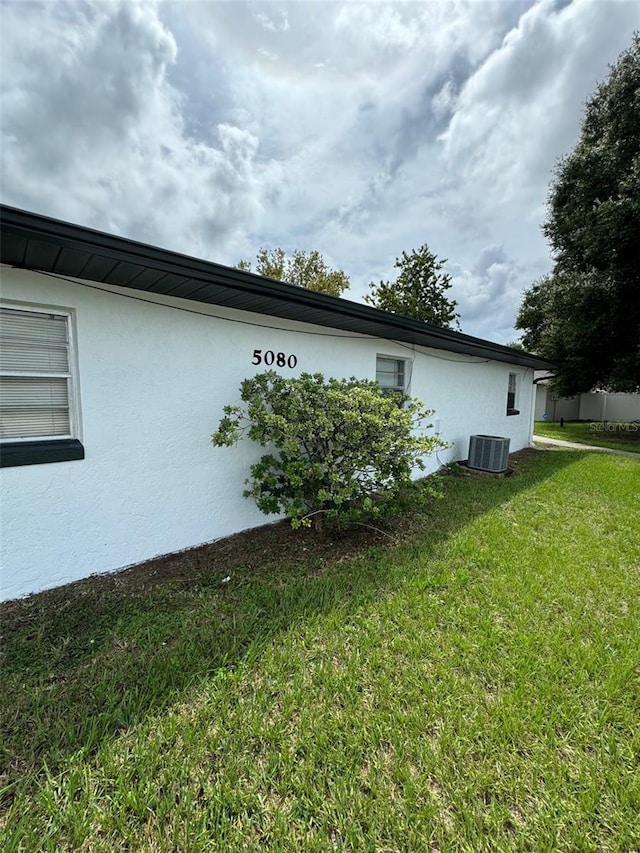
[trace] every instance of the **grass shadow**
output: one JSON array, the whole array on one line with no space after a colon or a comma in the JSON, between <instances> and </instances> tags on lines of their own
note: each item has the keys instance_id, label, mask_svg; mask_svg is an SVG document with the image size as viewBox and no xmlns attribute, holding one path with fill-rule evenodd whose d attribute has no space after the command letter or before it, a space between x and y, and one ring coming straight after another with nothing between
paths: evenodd
<instances>
[{"instance_id":1,"label":"grass shadow","mask_svg":"<svg viewBox=\"0 0 640 853\"><path fill-rule=\"evenodd\" d=\"M394 586L393 560L407 559L419 542L422 556L432 554L456 531L583 457L584 451L525 451L514 456L516 475L502 480L465 475L443 477L443 496L425 511L409 513L386 523L384 532L362 528L341 532L294 531L285 523L276 524L111 575L99 576L0 606L3 629L2 777L0 787L7 803L18 785L25 786L46 771L57 772L68 756L79 751L90 757L108 739L184 698L188 691L220 672L256 658L268 644L293 625L340 607L348 616Z\"/></svg>"}]
</instances>

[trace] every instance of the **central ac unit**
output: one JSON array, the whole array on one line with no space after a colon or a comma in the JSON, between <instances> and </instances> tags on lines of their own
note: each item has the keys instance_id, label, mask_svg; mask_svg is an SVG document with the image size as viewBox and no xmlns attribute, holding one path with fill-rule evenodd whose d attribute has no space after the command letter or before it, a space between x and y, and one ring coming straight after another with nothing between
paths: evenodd
<instances>
[{"instance_id":1,"label":"central ac unit","mask_svg":"<svg viewBox=\"0 0 640 853\"><path fill-rule=\"evenodd\" d=\"M471 435L470 440L467 466L471 468L497 473L506 471L508 467L510 438L487 435Z\"/></svg>"}]
</instances>

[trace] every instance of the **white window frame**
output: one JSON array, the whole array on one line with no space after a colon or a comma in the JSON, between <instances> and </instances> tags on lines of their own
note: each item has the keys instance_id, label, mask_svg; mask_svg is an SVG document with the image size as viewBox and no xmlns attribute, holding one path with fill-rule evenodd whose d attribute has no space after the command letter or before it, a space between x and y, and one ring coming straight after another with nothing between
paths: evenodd
<instances>
[{"instance_id":1,"label":"white window frame","mask_svg":"<svg viewBox=\"0 0 640 853\"><path fill-rule=\"evenodd\" d=\"M520 386L520 374L513 372L509 372L508 379L507 400L506 411L507 415L513 415L520 414L518 407L518 402ZM513 395L513 406L509 405L510 396Z\"/></svg>"},{"instance_id":2,"label":"white window frame","mask_svg":"<svg viewBox=\"0 0 640 853\"><path fill-rule=\"evenodd\" d=\"M72 309L55 306L34 305L26 303L20 303L3 300L0 304L1 308L18 312L47 314L65 318L67 335L68 365L68 370L63 373L51 372L6 370L0 366L0 375L9 377L62 378L67 379L67 389L69 409L69 432L64 434L20 437L0 437L0 446L5 445L40 442L61 441L67 441L73 439L81 440L77 352L75 330L75 313Z\"/></svg>"},{"instance_id":3,"label":"white window frame","mask_svg":"<svg viewBox=\"0 0 640 853\"><path fill-rule=\"evenodd\" d=\"M384 393L399 393L407 395L410 381L410 360L405 358L381 353L376 353L376 381L378 381L378 364L380 360L402 363L402 367L403 382L402 386L388 387L380 386Z\"/></svg>"}]
</instances>

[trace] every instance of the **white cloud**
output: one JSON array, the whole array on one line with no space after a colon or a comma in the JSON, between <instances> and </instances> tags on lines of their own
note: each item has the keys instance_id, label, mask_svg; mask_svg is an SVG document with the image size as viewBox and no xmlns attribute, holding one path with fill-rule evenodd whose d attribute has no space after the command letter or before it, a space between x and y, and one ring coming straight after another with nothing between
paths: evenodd
<instances>
[{"instance_id":1,"label":"white cloud","mask_svg":"<svg viewBox=\"0 0 640 853\"><path fill-rule=\"evenodd\" d=\"M266 29L274 33L280 31L286 32L289 27L287 12L280 12L275 18L275 19L262 12L258 12L255 17L258 22Z\"/></svg>"},{"instance_id":2,"label":"white cloud","mask_svg":"<svg viewBox=\"0 0 640 853\"><path fill-rule=\"evenodd\" d=\"M168 67L177 60L178 48L170 31L162 24L154 4L124 2L83 4L74 15L74 4L45 4L42 28L21 41L17 34L25 29L21 4L10 4L3 23L6 43L16 45L14 56L8 56L12 74L3 74L3 197L16 204L199 254L221 251L233 240L233 231L257 224L263 210L262 198L282 178L276 164L257 162L258 139L248 131L221 122L208 140L196 141L187 135L181 113L181 95L167 81Z\"/></svg>"},{"instance_id":3,"label":"white cloud","mask_svg":"<svg viewBox=\"0 0 640 853\"><path fill-rule=\"evenodd\" d=\"M539 230L553 162L575 144L583 102L628 42L639 18L634 3L575 0L570 4L460 0L386 3L331 2L167 3L100 0L32 3L4 0L2 32L2 195L5 202L225 262L254 255L260 244L317 249L352 276L351 298L362 298L369 281L392 276L394 257L426 242L439 257L448 257L465 331L502 340L513 338L512 324L523 289L548 266L548 252Z\"/></svg>"},{"instance_id":4,"label":"white cloud","mask_svg":"<svg viewBox=\"0 0 640 853\"><path fill-rule=\"evenodd\" d=\"M542 200L540 191L548 181L556 158L571 148L575 141L585 98L607 74L607 66L629 42L634 21L640 20L631 3L603 3L596 0L580 0L558 9L551 0L545 0L525 12L516 27L507 33L501 46L491 54L469 79L458 96L455 112L443 137L444 163L474 194L474 207L482 218L499 209L536 204L539 211Z\"/></svg>"},{"instance_id":5,"label":"white cloud","mask_svg":"<svg viewBox=\"0 0 640 853\"><path fill-rule=\"evenodd\" d=\"M452 80L447 80L440 90L433 96L431 103L431 108L434 115L438 120L449 116L455 107L457 94L455 85Z\"/></svg>"},{"instance_id":6,"label":"white cloud","mask_svg":"<svg viewBox=\"0 0 640 853\"><path fill-rule=\"evenodd\" d=\"M505 344L516 337L512 330L513 316L513 300L519 296L521 277L531 272L508 255L502 245L491 245L482 249L470 269L452 263L449 267L452 278L452 296L464 307L467 324L474 323L474 334L485 337L489 335L495 340Z\"/></svg>"}]
</instances>

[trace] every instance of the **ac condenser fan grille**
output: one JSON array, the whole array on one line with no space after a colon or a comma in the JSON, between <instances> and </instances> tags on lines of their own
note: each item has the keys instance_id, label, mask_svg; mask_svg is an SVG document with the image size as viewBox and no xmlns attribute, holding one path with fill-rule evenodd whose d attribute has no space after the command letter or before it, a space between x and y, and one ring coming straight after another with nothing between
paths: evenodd
<instances>
[{"instance_id":1,"label":"ac condenser fan grille","mask_svg":"<svg viewBox=\"0 0 640 853\"><path fill-rule=\"evenodd\" d=\"M510 439L505 437L482 435L472 435L470 439L468 459L468 466L475 469L498 473L506 471L508 466Z\"/></svg>"}]
</instances>

